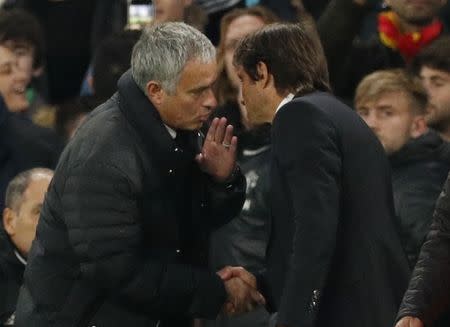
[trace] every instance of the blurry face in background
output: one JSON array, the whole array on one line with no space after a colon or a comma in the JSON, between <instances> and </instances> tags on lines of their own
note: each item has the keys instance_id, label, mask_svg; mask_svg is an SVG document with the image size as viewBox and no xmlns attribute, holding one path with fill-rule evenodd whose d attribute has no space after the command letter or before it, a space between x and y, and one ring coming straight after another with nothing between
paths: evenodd
<instances>
[{"instance_id":1,"label":"blurry face in background","mask_svg":"<svg viewBox=\"0 0 450 327\"><path fill-rule=\"evenodd\" d=\"M192 0L153 0L153 2L155 13L155 21L159 23L164 22L183 21L184 17L185 9L192 4Z\"/></svg>"},{"instance_id":2,"label":"blurry face in background","mask_svg":"<svg viewBox=\"0 0 450 327\"><path fill-rule=\"evenodd\" d=\"M254 16L249 15L245 15L237 18L232 21L229 26L225 35L225 42L224 40L225 50L224 58L225 64L225 69L228 77L232 85L235 89L239 89L240 82L235 69L233 65L233 57L238 41L245 36L255 31L260 29L265 26L264 22L261 18Z\"/></svg>"},{"instance_id":3,"label":"blurry face in background","mask_svg":"<svg viewBox=\"0 0 450 327\"><path fill-rule=\"evenodd\" d=\"M47 189L51 180L52 176L47 174L36 174L32 179L27 188L22 196L21 201L18 207L14 209L10 208L5 209L3 217L3 222L6 230L16 248L22 255L27 256L33 240L34 240L41 209Z\"/></svg>"},{"instance_id":4,"label":"blurry face in background","mask_svg":"<svg viewBox=\"0 0 450 327\"><path fill-rule=\"evenodd\" d=\"M15 112L25 111L28 108L29 104L25 93L28 85L31 81L33 74L33 49L25 47L17 47L13 49L0 44L0 92L9 110Z\"/></svg>"},{"instance_id":5,"label":"blurry face in background","mask_svg":"<svg viewBox=\"0 0 450 327\"><path fill-rule=\"evenodd\" d=\"M420 69L420 77L429 97L430 106L429 113L426 118L429 126L439 131L447 131L450 126L450 73L448 72L436 70L425 66Z\"/></svg>"},{"instance_id":6,"label":"blurry face in background","mask_svg":"<svg viewBox=\"0 0 450 327\"><path fill-rule=\"evenodd\" d=\"M417 130L417 120L424 120L424 116L416 114L411 105L411 101L408 95L403 92L390 92L381 94L376 100L362 101L356 104L356 111L376 135L382 144L387 154L389 155L399 150L412 138L420 136L423 132Z\"/></svg>"},{"instance_id":7,"label":"blurry face in background","mask_svg":"<svg viewBox=\"0 0 450 327\"><path fill-rule=\"evenodd\" d=\"M394 12L395 12L399 15L401 19L405 20L408 24L417 24L422 25L430 22L430 20L436 16L441 8L444 6L447 0L385 0L386 4L390 6Z\"/></svg>"}]
</instances>

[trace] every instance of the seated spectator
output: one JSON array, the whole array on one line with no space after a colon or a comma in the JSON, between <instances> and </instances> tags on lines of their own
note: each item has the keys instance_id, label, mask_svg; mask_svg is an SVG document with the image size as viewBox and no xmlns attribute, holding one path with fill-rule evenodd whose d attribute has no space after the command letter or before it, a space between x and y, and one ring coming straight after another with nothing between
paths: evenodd
<instances>
[{"instance_id":1,"label":"seated spectator","mask_svg":"<svg viewBox=\"0 0 450 327\"><path fill-rule=\"evenodd\" d=\"M44 101L36 91L31 84L33 78L39 76L43 70L44 43L42 29L38 22L33 16L22 10L15 9L13 10L0 10L0 92L9 110L15 112L35 111L37 106L42 105Z\"/></svg>"},{"instance_id":2,"label":"seated spectator","mask_svg":"<svg viewBox=\"0 0 450 327\"><path fill-rule=\"evenodd\" d=\"M428 232L435 204L450 169L450 154L447 143L442 140L437 133L427 128L425 120L427 101L426 93L419 80L411 77L403 70L398 69L374 72L363 79L356 90L355 103L356 110L378 137L389 157L392 169L392 178L395 210L398 221L402 243L409 260L410 267L414 267L421 247Z\"/></svg>"},{"instance_id":3,"label":"seated spectator","mask_svg":"<svg viewBox=\"0 0 450 327\"><path fill-rule=\"evenodd\" d=\"M14 325L14 315L16 303L20 286L22 285L23 275L29 250L36 233L36 229L43 200L53 174L52 170L41 168L35 168L21 173L14 178L9 184L6 193L5 204L6 206L3 212L3 224L0 231L0 325L10 326Z\"/></svg>"},{"instance_id":4,"label":"seated spectator","mask_svg":"<svg viewBox=\"0 0 450 327\"><path fill-rule=\"evenodd\" d=\"M386 0L385 3L390 7L389 11L382 12L378 16L378 34L369 40L365 41L359 40L356 36L372 6L379 2L374 0L332 0L318 22L318 27L328 62L330 77L335 93L339 96L348 100L353 99L355 87L363 77L376 70L392 68L402 68L416 56L418 52L433 41L446 33L443 24L439 18L439 13L446 1L442 0L411 1L401 0Z\"/></svg>"},{"instance_id":5,"label":"seated spectator","mask_svg":"<svg viewBox=\"0 0 450 327\"><path fill-rule=\"evenodd\" d=\"M430 105L430 111L426 118L428 125L439 133L444 140L450 141L450 37L446 36L439 39L423 50L413 61L411 66L414 73L420 77L428 94Z\"/></svg>"},{"instance_id":6,"label":"seated spectator","mask_svg":"<svg viewBox=\"0 0 450 327\"><path fill-rule=\"evenodd\" d=\"M61 141L53 131L35 125L28 119L16 113L12 113L7 110L1 97L0 98L0 213L4 207L4 197L6 188L11 179L19 173L34 167L39 167L54 168L57 162L63 146Z\"/></svg>"}]
</instances>

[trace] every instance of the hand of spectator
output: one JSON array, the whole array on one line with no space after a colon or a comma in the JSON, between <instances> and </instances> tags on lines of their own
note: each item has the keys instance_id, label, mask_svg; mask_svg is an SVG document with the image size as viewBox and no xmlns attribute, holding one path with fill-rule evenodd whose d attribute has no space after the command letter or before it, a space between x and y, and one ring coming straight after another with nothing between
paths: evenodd
<instances>
[{"instance_id":1,"label":"hand of spectator","mask_svg":"<svg viewBox=\"0 0 450 327\"><path fill-rule=\"evenodd\" d=\"M401 318L395 327L424 327L424 323L418 318L410 316L406 316L402 318Z\"/></svg>"},{"instance_id":2,"label":"hand of spectator","mask_svg":"<svg viewBox=\"0 0 450 327\"><path fill-rule=\"evenodd\" d=\"M230 178L235 168L236 162L237 136L233 136L233 126L227 124L226 118L215 118L212 122L206 137L201 153L197 155L196 159L201 169L213 177L217 182L223 182Z\"/></svg>"}]
</instances>

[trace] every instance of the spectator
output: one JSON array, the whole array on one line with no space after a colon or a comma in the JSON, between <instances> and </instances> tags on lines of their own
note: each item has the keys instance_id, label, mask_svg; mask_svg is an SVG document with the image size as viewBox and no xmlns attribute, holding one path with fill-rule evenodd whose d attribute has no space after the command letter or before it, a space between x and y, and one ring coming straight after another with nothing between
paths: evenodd
<instances>
[{"instance_id":1,"label":"spectator","mask_svg":"<svg viewBox=\"0 0 450 327\"><path fill-rule=\"evenodd\" d=\"M26 170L37 167L55 168L63 145L53 131L34 125L30 120L15 113L8 112L0 96L0 212L4 207L4 198L6 188L11 179L19 173Z\"/></svg>"},{"instance_id":2,"label":"spectator","mask_svg":"<svg viewBox=\"0 0 450 327\"><path fill-rule=\"evenodd\" d=\"M131 55L133 47L139 38L141 32L133 30L128 30L111 36L105 39L99 46L96 51L93 61L92 88L95 96L101 101L105 101L115 93L117 88L117 83L121 75L130 68Z\"/></svg>"},{"instance_id":3,"label":"spectator","mask_svg":"<svg viewBox=\"0 0 450 327\"><path fill-rule=\"evenodd\" d=\"M380 13L378 17L378 35L367 41L360 41L355 37L361 28L362 23L370 9L378 1L368 0L332 0L318 22L318 26L328 63L330 77L335 94L348 100L353 99L356 86L363 77L374 71L382 69L404 67L420 50L445 33L444 27L438 16L440 10L444 5L446 0L426 0L422 1L392 0L384 1L391 7L390 11Z\"/></svg>"},{"instance_id":4,"label":"spectator","mask_svg":"<svg viewBox=\"0 0 450 327\"><path fill-rule=\"evenodd\" d=\"M430 111L427 117L427 121L428 125L439 133L444 140L450 141L450 37L446 36L439 39L423 50L413 61L411 66L414 73L420 77L428 94L430 105Z\"/></svg>"},{"instance_id":5,"label":"spectator","mask_svg":"<svg viewBox=\"0 0 450 327\"><path fill-rule=\"evenodd\" d=\"M5 208L3 212L3 224L0 230L0 295L0 326L14 326L15 315L14 315L19 289L22 284L24 271L29 250L36 233L36 228L45 194L53 174L52 170L41 168L36 168L22 172L11 180L6 191L5 204Z\"/></svg>"},{"instance_id":6,"label":"spectator","mask_svg":"<svg viewBox=\"0 0 450 327\"><path fill-rule=\"evenodd\" d=\"M356 89L355 102L355 107L358 113L378 137L389 157L392 169L392 178L394 201L394 205L403 247L408 257L411 269L415 266L420 249L429 230L435 204L450 169L450 150L448 145L441 139L437 133L427 128L425 118L427 107L427 98L426 93L419 80L411 77L403 70L398 69L374 72L363 79Z\"/></svg>"},{"instance_id":7,"label":"spectator","mask_svg":"<svg viewBox=\"0 0 450 327\"><path fill-rule=\"evenodd\" d=\"M36 110L36 106L43 103L43 99L37 94L31 84L33 77L39 76L43 69L44 59L44 43L42 31L38 21L31 15L24 11L17 9L12 10L0 10L0 93L3 97L7 107L10 111L17 112L33 111Z\"/></svg>"}]
</instances>

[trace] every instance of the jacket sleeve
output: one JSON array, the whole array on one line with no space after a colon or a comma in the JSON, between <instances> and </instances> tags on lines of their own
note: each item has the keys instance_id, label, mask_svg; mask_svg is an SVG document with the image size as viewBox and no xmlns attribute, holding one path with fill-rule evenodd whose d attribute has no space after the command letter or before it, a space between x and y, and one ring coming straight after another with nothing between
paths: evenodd
<instances>
[{"instance_id":1,"label":"jacket sleeve","mask_svg":"<svg viewBox=\"0 0 450 327\"><path fill-rule=\"evenodd\" d=\"M448 290L450 289L450 193L450 179L447 179L436 206L430 231L420 253L419 258L412 275L408 289L405 294L399 311L398 318L399 319L405 316L412 316L420 318L427 326L431 326L433 322L439 318L450 305L450 294Z\"/></svg>"},{"instance_id":2,"label":"jacket sleeve","mask_svg":"<svg viewBox=\"0 0 450 327\"><path fill-rule=\"evenodd\" d=\"M206 208L207 212L201 215L205 217L204 226L209 226L210 230L224 225L239 214L245 200L246 182L245 177L237 165L237 167L230 180L223 183L214 182L209 176L204 175L205 182L204 184L205 188L203 192L204 196L202 203L208 204Z\"/></svg>"},{"instance_id":3,"label":"jacket sleeve","mask_svg":"<svg viewBox=\"0 0 450 327\"><path fill-rule=\"evenodd\" d=\"M314 326L316 317L317 303L320 299L320 292L324 285L335 248L337 230L340 211L341 191L341 157L337 142L336 130L328 117L312 105L307 103L291 102L284 107L278 112L274 122L273 131L273 153L289 192L286 195L293 206L294 217L283 217L283 219L293 219L295 228L293 239L293 245L286 279L279 308L278 319L278 324L295 327L299 326L306 327Z\"/></svg>"},{"instance_id":4,"label":"jacket sleeve","mask_svg":"<svg viewBox=\"0 0 450 327\"><path fill-rule=\"evenodd\" d=\"M157 313L161 315L180 314L198 317L215 318L225 301L225 291L222 281L215 273L200 270L188 265L161 263L143 251L144 238L137 203L137 195L126 174L116 167L109 164L96 163L94 164L83 164L70 170L65 182L61 197L70 242L80 262L81 277L99 289L100 294L115 296L125 303L145 313Z\"/></svg>"},{"instance_id":5,"label":"jacket sleeve","mask_svg":"<svg viewBox=\"0 0 450 327\"><path fill-rule=\"evenodd\" d=\"M443 185L434 180L430 175L429 171L425 170L422 172L418 172L413 175L415 179L414 183L407 183L412 179L401 181L401 185L394 184L394 195L396 214L399 225L401 240L409 261L411 270L415 265L421 248L429 231L435 205Z\"/></svg>"}]
</instances>

